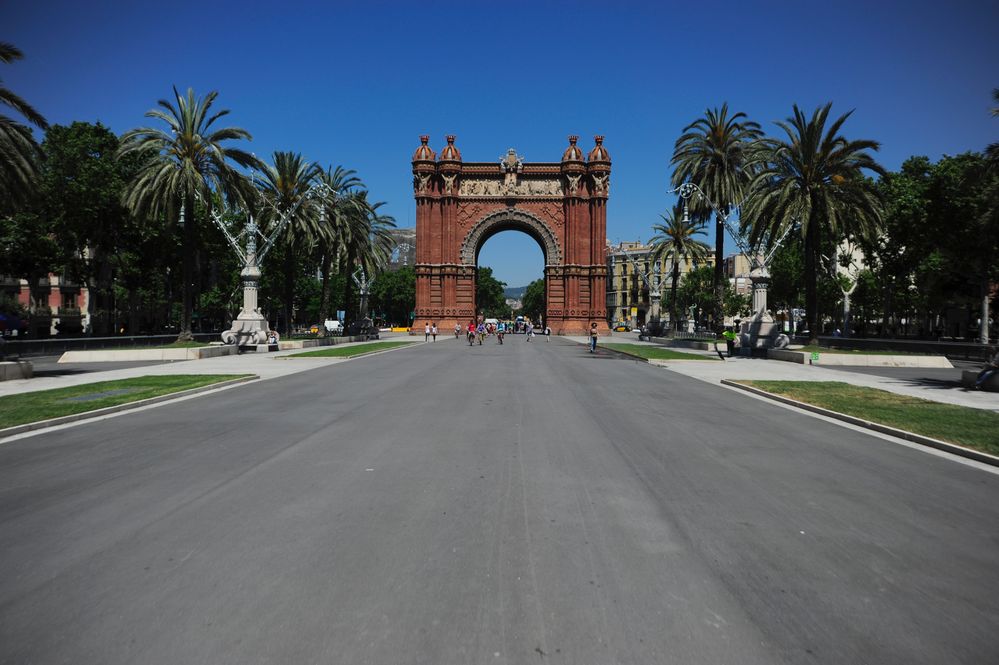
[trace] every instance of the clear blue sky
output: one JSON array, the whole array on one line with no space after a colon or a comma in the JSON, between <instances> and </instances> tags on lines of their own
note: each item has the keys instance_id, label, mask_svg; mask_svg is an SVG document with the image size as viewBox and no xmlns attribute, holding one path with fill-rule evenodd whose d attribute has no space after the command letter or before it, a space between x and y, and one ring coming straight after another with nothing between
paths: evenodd
<instances>
[{"instance_id":1,"label":"clear blue sky","mask_svg":"<svg viewBox=\"0 0 999 665\"><path fill-rule=\"evenodd\" d=\"M55 123L99 120L119 133L148 122L142 115L175 86L219 91L218 107L232 109L230 121L254 134L249 149L266 158L275 150L297 150L311 160L354 168L402 227L414 225L410 159L420 134L429 133L438 152L451 132L467 161L494 160L512 146L529 161L558 161L570 133L580 134L586 151L594 134L604 134L614 163L607 235L611 241L649 238L651 226L672 201L666 194L671 150L682 127L724 100L771 130L773 120L787 117L794 102L808 110L832 100L835 112L857 109L843 129L848 136L882 141L881 162L892 170L913 153L932 157L981 149L999 136L999 121L988 116L991 89L999 86L999 3L987 1L759 1L697 3L564 1L422 2L197 2L9 0L0 5L0 39L20 47L27 59L0 69L0 78ZM512 287L542 276L542 253L527 236L510 232L492 238L479 258Z\"/></svg>"}]
</instances>

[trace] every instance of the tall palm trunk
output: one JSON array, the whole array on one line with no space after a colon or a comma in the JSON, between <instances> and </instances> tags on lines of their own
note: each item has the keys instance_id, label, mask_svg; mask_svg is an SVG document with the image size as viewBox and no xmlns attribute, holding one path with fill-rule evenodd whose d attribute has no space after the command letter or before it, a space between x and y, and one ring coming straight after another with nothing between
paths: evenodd
<instances>
[{"instance_id":1,"label":"tall palm trunk","mask_svg":"<svg viewBox=\"0 0 999 665\"><path fill-rule=\"evenodd\" d=\"M715 295L714 310L714 324L715 332L719 333L724 330L723 303L725 289L723 280L724 278L723 266L724 238L724 225L723 220L720 214L716 214L715 266L714 267L713 286Z\"/></svg>"},{"instance_id":2,"label":"tall palm trunk","mask_svg":"<svg viewBox=\"0 0 999 665\"><path fill-rule=\"evenodd\" d=\"M344 266L344 288L343 299L345 316L345 320L352 322L355 320L355 307L352 284L353 283L352 274L354 263L354 256L347 255Z\"/></svg>"},{"instance_id":3,"label":"tall palm trunk","mask_svg":"<svg viewBox=\"0 0 999 665\"><path fill-rule=\"evenodd\" d=\"M678 313L676 300L679 277L679 268L676 255L673 259L672 277L670 293L670 318L671 326L674 331L678 329Z\"/></svg>"},{"instance_id":4,"label":"tall palm trunk","mask_svg":"<svg viewBox=\"0 0 999 665\"><path fill-rule=\"evenodd\" d=\"M185 204L187 213L183 231L183 240L184 254L182 264L182 277L183 281L182 300L182 316L178 340L179 342L193 341L192 324L194 285L194 270L196 231L194 199L193 193L188 193L185 200Z\"/></svg>"},{"instance_id":5,"label":"tall palm trunk","mask_svg":"<svg viewBox=\"0 0 999 665\"><path fill-rule=\"evenodd\" d=\"M806 308L806 319L809 330L809 344L818 344L818 323L819 319L817 289L817 268L818 236L816 223L812 221L808 226L805 236L805 248Z\"/></svg>"},{"instance_id":6,"label":"tall palm trunk","mask_svg":"<svg viewBox=\"0 0 999 665\"><path fill-rule=\"evenodd\" d=\"M293 327L292 321L295 278L295 260L293 242L290 241L286 249L285 260L284 291L284 303L285 325L284 334L290 338Z\"/></svg>"},{"instance_id":7,"label":"tall palm trunk","mask_svg":"<svg viewBox=\"0 0 999 665\"><path fill-rule=\"evenodd\" d=\"M331 297L331 281L330 277L332 261L332 256L329 250L323 252L321 267L321 282L320 319L323 321L332 318Z\"/></svg>"}]
</instances>

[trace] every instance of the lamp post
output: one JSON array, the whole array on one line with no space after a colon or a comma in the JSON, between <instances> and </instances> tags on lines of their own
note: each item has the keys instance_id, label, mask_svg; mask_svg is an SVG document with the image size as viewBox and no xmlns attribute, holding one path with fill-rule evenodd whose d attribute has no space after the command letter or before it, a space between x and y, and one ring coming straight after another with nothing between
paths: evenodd
<instances>
[{"instance_id":1,"label":"lamp post","mask_svg":"<svg viewBox=\"0 0 999 665\"><path fill-rule=\"evenodd\" d=\"M758 247L751 247L732 226L729 219L732 210L740 208L742 203L730 206L727 214L694 183L686 182L676 188L670 190L666 193L679 195L683 201L683 221L689 224L689 200L696 193L711 207L742 253L751 262L750 277L752 285L752 301L753 317L742 322L742 332L748 332L753 345L757 344L757 338L770 336L773 320L767 311L767 294L770 278L768 267L773 257L793 227L790 223L782 235L772 245L768 254L762 254Z\"/></svg>"},{"instance_id":2,"label":"lamp post","mask_svg":"<svg viewBox=\"0 0 999 665\"><path fill-rule=\"evenodd\" d=\"M279 220L269 234L264 234L260 229L252 213L247 213L247 223L243 231L235 235L231 233L220 212L213 209L209 213L216 226L221 230L236 255L243 264L240 274L243 286L243 305L230 329L221 334L222 341L228 344L237 344L241 349L268 350L268 323L258 307L258 294L259 282L262 275L260 265L267 254L273 247L290 220L298 211L303 204L317 200L324 204L329 199L339 200L341 196L325 183L320 182L310 187L292 207L284 212L273 207ZM320 219L325 221L325 205L320 205ZM180 213L183 220L185 212L183 205ZM245 248L239 243L245 236ZM258 237L262 242L262 246L258 248Z\"/></svg>"}]
</instances>

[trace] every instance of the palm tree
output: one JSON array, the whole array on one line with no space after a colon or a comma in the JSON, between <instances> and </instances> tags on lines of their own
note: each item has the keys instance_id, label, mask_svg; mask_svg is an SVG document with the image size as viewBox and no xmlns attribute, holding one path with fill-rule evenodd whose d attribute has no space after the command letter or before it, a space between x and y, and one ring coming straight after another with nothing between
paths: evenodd
<instances>
[{"instance_id":1,"label":"palm tree","mask_svg":"<svg viewBox=\"0 0 999 665\"><path fill-rule=\"evenodd\" d=\"M369 212L366 199L357 196L365 187L353 170L348 170L338 165L318 174L319 181L325 184L336 195L326 199L326 223L318 246L321 253L321 283L320 318L324 320L331 317L332 312L331 283L332 268L340 253L346 231L356 224L357 219L365 220Z\"/></svg>"},{"instance_id":2,"label":"palm tree","mask_svg":"<svg viewBox=\"0 0 999 665\"><path fill-rule=\"evenodd\" d=\"M358 199L357 205L365 207L367 214L348 217L350 223L343 230L341 238L340 267L341 273L346 277L344 287L344 305L347 318L353 316L354 309L352 283L352 275L357 268L362 268L369 280L381 271L390 258L392 246L392 239L388 232L395 227L395 220L390 216L378 214L378 210L385 202L369 203L366 191L360 191L355 194Z\"/></svg>"},{"instance_id":3,"label":"palm tree","mask_svg":"<svg viewBox=\"0 0 999 665\"><path fill-rule=\"evenodd\" d=\"M218 93L214 91L199 99L191 88L183 97L174 87L174 101L158 100L159 107L148 111L144 116L164 121L166 128L144 127L128 131L122 136L118 157L136 155L145 160L133 180L126 184L122 196L123 204L140 219L161 216L169 220L177 219L179 212L183 211L183 301L181 326L178 341L192 340L191 323L193 309L194 273L197 233L196 199L210 206L215 192L230 201L245 200L248 190L245 177L230 165L230 161L245 167L256 167L261 164L253 155L238 148L226 147L222 142L252 138L246 130L235 127L213 128L215 122L230 112L225 110L209 114Z\"/></svg>"},{"instance_id":4,"label":"palm tree","mask_svg":"<svg viewBox=\"0 0 999 665\"><path fill-rule=\"evenodd\" d=\"M10 118L0 115L0 200L7 202L3 207L22 202L27 198L37 174L37 165L41 155L40 150L32 135L30 128ZM2 85L0 80L0 105L9 107L22 116L31 124L43 130L48 129L48 124L44 117L18 95ZM23 53L14 46L8 43L0 42L0 62L8 64L23 58Z\"/></svg>"},{"instance_id":5,"label":"palm tree","mask_svg":"<svg viewBox=\"0 0 999 665\"><path fill-rule=\"evenodd\" d=\"M849 237L868 237L882 226L882 205L877 193L864 172L869 171L883 175L885 171L868 152L879 150L879 143L871 140L850 141L840 134L841 128L853 111L844 114L825 128L832 102L814 111L810 119L794 104L792 118L776 123L786 135L786 140L769 138L762 141L750 165L755 174L750 185L750 194L742 210L743 221L750 229L750 239L755 245L765 240L780 237L789 225L798 226L804 240L807 319L812 343L817 341L820 318L818 310L817 277L823 243Z\"/></svg>"},{"instance_id":6,"label":"palm tree","mask_svg":"<svg viewBox=\"0 0 999 665\"><path fill-rule=\"evenodd\" d=\"M263 182L258 186L269 206L261 211L261 223L273 229L284 220L285 225L281 235L285 250L284 292L285 334L291 335L296 268L299 248L310 248L319 242L325 230L320 223L320 206L306 199L306 195L315 183L322 169L317 165L306 161L297 153L277 151L273 153L274 166L265 165L263 169Z\"/></svg>"},{"instance_id":7,"label":"palm tree","mask_svg":"<svg viewBox=\"0 0 999 665\"><path fill-rule=\"evenodd\" d=\"M696 239L696 235L706 235L703 222L692 221L684 214L683 205L678 203L672 210L660 216L664 223L653 225L653 231L657 234L650 241L652 262L659 263L665 254L671 258L670 318L671 324L675 330L678 319L676 304L676 297L681 262L686 260L696 263L705 260L710 254L710 246Z\"/></svg>"},{"instance_id":8,"label":"palm tree","mask_svg":"<svg viewBox=\"0 0 999 665\"><path fill-rule=\"evenodd\" d=\"M714 286L715 296L715 327L720 328L722 324L724 238L725 234L724 221L742 201L750 176L746 168L747 153L762 134L758 123L748 120L746 114L739 112L730 116L727 102L719 109L707 109L705 115L684 128L683 133L677 140L671 162L675 167L672 179L674 187L686 182L696 184L710 201L699 199L693 201L695 215L702 219L710 218L712 202L716 207Z\"/></svg>"}]
</instances>

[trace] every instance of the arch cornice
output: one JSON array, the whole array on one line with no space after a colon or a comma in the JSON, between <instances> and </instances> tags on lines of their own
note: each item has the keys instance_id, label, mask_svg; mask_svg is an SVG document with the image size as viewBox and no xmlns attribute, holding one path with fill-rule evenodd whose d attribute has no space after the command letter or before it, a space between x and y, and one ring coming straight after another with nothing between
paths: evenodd
<instances>
[{"instance_id":1,"label":"arch cornice","mask_svg":"<svg viewBox=\"0 0 999 665\"><path fill-rule=\"evenodd\" d=\"M524 210L510 207L487 214L471 226L462 243L460 250L460 260L463 265L475 266L478 251L484 241L496 232L509 229L520 230L529 234L542 244L547 265L563 265L563 254L556 235L548 225L536 216Z\"/></svg>"}]
</instances>

